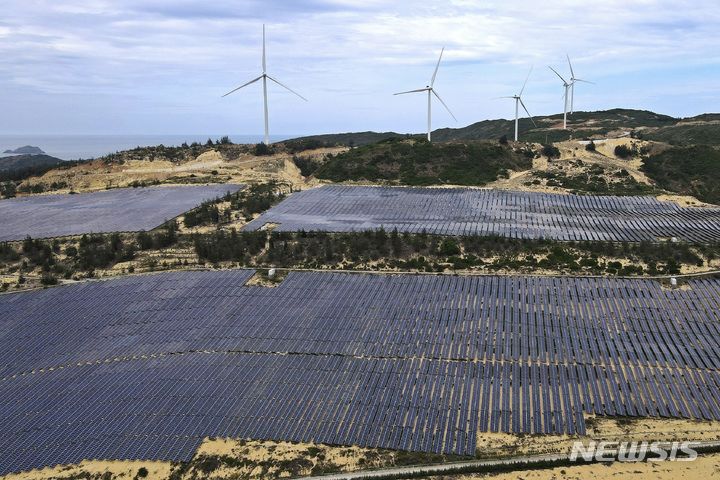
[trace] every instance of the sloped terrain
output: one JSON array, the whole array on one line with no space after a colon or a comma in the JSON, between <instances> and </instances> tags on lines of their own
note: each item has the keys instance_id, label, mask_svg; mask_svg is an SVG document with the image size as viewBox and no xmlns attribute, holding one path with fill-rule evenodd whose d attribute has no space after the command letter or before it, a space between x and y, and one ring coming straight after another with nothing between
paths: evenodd
<instances>
[{"instance_id":1,"label":"sloped terrain","mask_svg":"<svg viewBox=\"0 0 720 480\"><path fill-rule=\"evenodd\" d=\"M483 185L508 174L508 170L523 170L532 167L531 158L515 151L510 147L500 145L496 142L432 143L421 140L406 140L392 139L381 142L356 148L328 158L314 173L317 178L334 181L360 181L396 183L408 185L425 185L442 184L465 185Z\"/></svg>"},{"instance_id":2,"label":"sloped terrain","mask_svg":"<svg viewBox=\"0 0 720 480\"><path fill-rule=\"evenodd\" d=\"M716 147L704 145L687 147L675 147L651 156L644 161L643 171L660 186L665 189L685 195L691 195L705 202L716 204L720 204L720 150Z\"/></svg>"}]
</instances>

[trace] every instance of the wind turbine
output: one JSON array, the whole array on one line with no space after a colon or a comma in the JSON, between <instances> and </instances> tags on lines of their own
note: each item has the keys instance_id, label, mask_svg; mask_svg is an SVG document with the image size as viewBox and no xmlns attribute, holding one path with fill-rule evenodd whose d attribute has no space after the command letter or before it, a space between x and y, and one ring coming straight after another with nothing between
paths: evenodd
<instances>
[{"instance_id":1,"label":"wind turbine","mask_svg":"<svg viewBox=\"0 0 720 480\"><path fill-rule=\"evenodd\" d=\"M431 141L431 96L435 95L437 98L454 119L458 121L445 103L438 94L434 88L434 84L444 50L443 46L436 67L432 76L430 84L424 88L408 91L396 93L393 95L399 95L420 92L427 92L427 107L428 111L427 118L427 137L428 141Z\"/></svg>"},{"instance_id":2,"label":"wind turbine","mask_svg":"<svg viewBox=\"0 0 720 480\"><path fill-rule=\"evenodd\" d=\"M563 125L563 129L567 129L567 124L568 102L568 95L571 88L572 84L567 82L556 70L549 66L550 69L562 80L564 88L564 92L563 96L564 100L564 110Z\"/></svg>"},{"instance_id":3,"label":"wind turbine","mask_svg":"<svg viewBox=\"0 0 720 480\"><path fill-rule=\"evenodd\" d=\"M308 100L298 93L294 91L274 78L267 74L266 61L265 32L265 26L263 23L263 38L262 61L262 75L234 89L222 96L225 97L239 90L262 79L263 87L264 113L264 144L269 146L269 132L268 109L267 80L270 80L297 96L306 101Z\"/></svg>"},{"instance_id":4,"label":"wind turbine","mask_svg":"<svg viewBox=\"0 0 720 480\"><path fill-rule=\"evenodd\" d=\"M577 78L575 76L572 65L569 56L570 55L566 55L570 69L571 74L570 83L571 88L570 95L570 114L574 113L574 84L577 82L582 82L586 83L593 84L593 82Z\"/></svg>"},{"instance_id":5,"label":"wind turbine","mask_svg":"<svg viewBox=\"0 0 720 480\"><path fill-rule=\"evenodd\" d=\"M534 125L537 126L528 110L523 102L521 97L523 93L533 69L532 66L521 89L519 94L511 96L500 97L503 98L515 99L515 134L514 139L517 143L518 139L518 133L519 111L519 107L521 105Z\"/></svg>"}]
</instances>

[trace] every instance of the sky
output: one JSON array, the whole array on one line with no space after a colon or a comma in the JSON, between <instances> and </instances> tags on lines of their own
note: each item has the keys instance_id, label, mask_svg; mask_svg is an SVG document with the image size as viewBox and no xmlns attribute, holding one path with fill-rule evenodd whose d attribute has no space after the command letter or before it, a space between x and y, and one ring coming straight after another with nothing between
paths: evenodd
<instances>
[{"instance_id":1,"label":"sky","mask_svg":"<svg viewBox=\"0 0 720 480\"><path fill-rule=\"evenodd\" d=\"M368 130L410 132L425 131L427 100L420 94L392 96L396 92L427 86L442 46L445 51L434 87L455 115L457 122L436 101L433 105L433 128L460 127L485 119L510 118L514 115L513 101L496 97L518 93L530 68L534 67L522 98L533 116L563 112L562 85L547 65L569 77L566 53L571 57L576 75L595 84L576 84L576 110L639 108L680 117L720 111L720 8L717 0L602 0L495 1L475 0L413 1L355 0L5 0L0 18L0 134L254 134L262 132L262 90L259 82L222 99L221 95L261 74L262 25L266 23L268 73L308 99L307 103L274 84L269 84L270 134L298 135Z\"/></svg>"}]
</instances>

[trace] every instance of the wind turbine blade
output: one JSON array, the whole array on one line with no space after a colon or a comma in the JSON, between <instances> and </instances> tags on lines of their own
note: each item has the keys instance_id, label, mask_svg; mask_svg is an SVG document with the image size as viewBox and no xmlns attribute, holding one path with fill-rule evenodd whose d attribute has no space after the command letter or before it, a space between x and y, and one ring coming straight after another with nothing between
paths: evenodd
<instances>
[{"instance_id":1,"label":"wind turbine blade","mask_svg":"<svg viewBox=\"0 0 720 480\"><path fill-rule=\"evenodd\" d=\"M537 125L534 121L534 120L532 116L529 112L521 98L518 98L523 108L528 115L534 126L537 127Z\"/></svg>"},{"instance_id":2,"label":"wind turbine blade","mask_svg":"<svg viewBox=\"0 0 720 480\"><path fill-rule=\"evenodd\" d=\"M238 90L258 81L264 77L262 75L238 87L223 95L221 97L225 97L233 93Z\"/></svg>"},{"instance_id":3,"label":"wind turbine blade","mask_svg":"<svg viewBox=\"0 0 720 480\"><path fill-rule=\"evenodd\" d=\"M523 95L521 94L523 93L528 81L533 70L533 66L532 65L527 76L520 92L518 95L519 96Z\"/></svg>"},{"instance_id":4,"label":"wind turbine blade","mask_svg":"<svg viewBox=\"0 0 720 480\"><path fill-rule=\"evenodd\" d=\"M263 39L262 60L262 65L263 73L266 73L266 50L265 29L265 24L263 24Z\"/></svg>"},{"instance_id":5,"label":"wind turbine blade","mask_svg":"<svg viewBox=\"0 0 720 480\"><path fill-rule=\"evenodd\" d=\"M444 47L443 47L434 71L431 81L430 86L432 87L434 84L439 67L442 57L444 51Z\"/></svg>"},{"instance_id":6,"label":"wind turbine blade","mask_svg":"<svg viewBox=\"0 0 720 480\"><path fill-rule=\"evenodd\" d=\"M268 79L272 80L274 82L297 96L305 101L309 101L306 98L301 95L280 82L272 77L268 75L266 75Z\"/></svg>"},{"instance_id":7,"label":"wind turbine blade","mask_svg":"<svg viewBox=\"0 0 720 480\"><path fill-rule=\"evenodd\" d=\"M517 97L513 96L503 96L499 97L494 97L494 99L514 99Z\"/></svg>"},{"instance_id":8,"label":"wind turbine blade","mask_svg":"<svg viewBox=\"0 0 720 480\"><path fill-rule=\"evenodd\" d=\"M450 110L449 108L445 103L440 97L434 89L430 89L430 90L437 98L440 101L447 111L448 111L455 121L457 121L457 119L454 115Z\"/></svg>"},{"instance_id":9,"label":"wind turbine blade","mask_svg":"<svg viewBox=\"0 0 720 480\"><path fill-rule=\"evenodd\" d=\"M566 54L566 55L568 62L570 68L571 74L572 79L574 79L575 75L574 74L573 68L571 63L570 58L568 54Z\"/></svg>"},{"instance_id":10,"label":"wind turbine blade","mask_svg":"<svg viewBox=\"0 0 720 480\"><path fill-rule=\"evenodd\" d=\"M428 88L421 88L423 89L419 89L395 93L392 95L399 95L412 93L423 92L429 90Z\"/></svg>"},{"instance_id":11,"label":"wind turbine blade","mask_svg":"<svg viewBox=\"0 0 720 480\"><path fill-rule=\"evenodd\" d=\"M587 81L588 80L577 79L573 79L577 82L581 82L591 84L595 84L595 82Z\"/></svg>"},{"instance_id":12,"label":"wind turbine blade","mask_svg":"<svg viewBox=\"0 0 720 480\"><path fill-rule=\"evenodd\" d=\"M566 85L568 83L557 71L550 66L547 67L552 70Z\"/></svg>"}]
</instances>

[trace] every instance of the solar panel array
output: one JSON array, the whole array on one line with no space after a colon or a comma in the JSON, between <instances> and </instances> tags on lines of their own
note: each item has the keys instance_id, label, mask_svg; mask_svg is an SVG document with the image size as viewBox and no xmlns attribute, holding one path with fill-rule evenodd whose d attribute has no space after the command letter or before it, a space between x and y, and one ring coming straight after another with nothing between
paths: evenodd
<instances>
[{"instance_id":1,"label":"solar panel array","mask_svg":"<svg viewBox=\"0 0 720 480\"><path fill-rule=\"evenodd\" d=\"M69 194L39 195L0 200L0 241L17 241L30 236L34 238L45 238L93 233L126 232L143 230L148 231L206 201L240 190L243 186L228 184L194 186L164 186L114 189L89 193Z\"/></svg>"},{"instance_id":2,"label":"solar panel array","mask_svg":"<svg viewBox=\"0 0 720 480\"><path fill-rule=\"evenodd\" d=\"M538 239L544 238L568 241L656 241L673 237L688 241L705 243L720 241L720 208L683 208L672 202L662 202L653 197L584 196L498 190L348 186L331 185L296 193L248 224L245 230L257 230L267 223L278 223L277 231L319 231L344 232L382 228L404 232L450 235L499 235L514 238Z\"/></svg>"},{"instance_id":3,"label":"solar panel array","mask_svg":"<svg viewBox=\"0 0 720 480\"><path fill-rule=\"evenodd\" d=\"M720 419L720 279L693 280L687 290L666 290L651 280L531 277L468 277L294 272L275 288L244 285L252 270L166 273L87 283L27 293L0 295L0 473L84 459L188 459L204 436L302 441L462 454L474 454L477 431L525 433L585 433L584 414Z\"/></svg>"}]
</instances>

